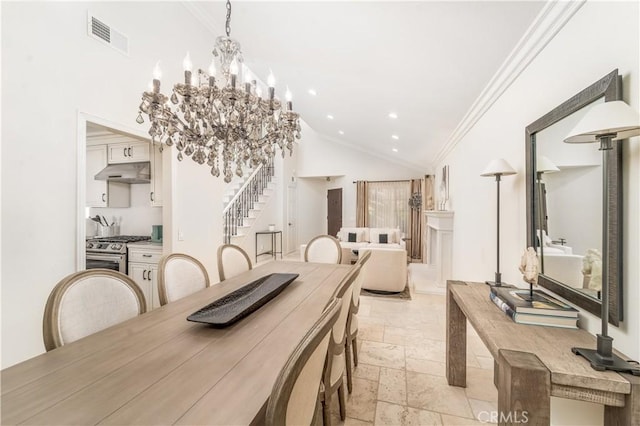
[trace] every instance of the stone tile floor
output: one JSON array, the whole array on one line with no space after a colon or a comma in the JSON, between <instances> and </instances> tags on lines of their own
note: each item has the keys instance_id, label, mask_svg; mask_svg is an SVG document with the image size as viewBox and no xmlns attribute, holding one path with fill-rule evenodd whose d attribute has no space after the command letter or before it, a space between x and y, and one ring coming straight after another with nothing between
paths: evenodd
<instances>
[{"instance_id":1,"label":"stone tile floor","mask_svg":"<svg viewBox=\"0 0 640 426\"><path fill-rule=\"evenodd\" d=\"M412 293L412 300L362 296L359 317L359 364L354 371L353 393L347 396L347 417L345 423L339 420L337 398L332 408L334 425L474 425L487 423L490 413L497 410L497 392L493 384L493 359L473 329L468 326L467 388L452 387L447 384L445 374L445 296Z\"/></svg>"},{"instance_id":2,"label":"stone tile floor","mask_svg":"<svg viewBox=\"0 0 640 426\"><path fill-rule=\"evenodd\" d=\"M412 289L411 300L382 297L361 296L359 315L358 349L359 365L354 369L353 392L347 395L346 420L340 421L337 397L332 400L332 424L337 426L380 425L483 425L489 423L491 413L497 411L497 391L493 383L493 358L471 326L467 325L467 388L448 386L445 376L445 296L438 294L416 294ZM410 269L410 287L414 287L413 281L421 276ZM299 253L295 252L284 259L300 261Z\"/></svg>"}]
</instances>

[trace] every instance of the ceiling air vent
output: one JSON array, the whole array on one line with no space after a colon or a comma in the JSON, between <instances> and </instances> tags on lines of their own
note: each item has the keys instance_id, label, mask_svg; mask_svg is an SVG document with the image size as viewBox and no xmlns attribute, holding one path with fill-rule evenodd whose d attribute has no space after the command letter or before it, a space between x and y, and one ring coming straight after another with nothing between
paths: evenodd
<instances>
[{"instance_id":1,"label":"ceiling air vent","mask_svg":"<svg viewBox=\"0 0 640 426\"><path fill-rule=\"evenodd\" d=\"M93 15L89 14L88 17L88 35L110 46L128 56L128 37L108 25Z\"/></svg>"}]
</instances>

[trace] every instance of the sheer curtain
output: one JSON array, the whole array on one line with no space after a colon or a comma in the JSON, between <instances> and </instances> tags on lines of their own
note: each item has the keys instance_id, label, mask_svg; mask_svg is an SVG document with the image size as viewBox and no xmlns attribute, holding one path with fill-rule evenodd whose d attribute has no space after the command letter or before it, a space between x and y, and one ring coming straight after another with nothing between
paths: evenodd
<instances>
[{"instance_id":1,"label":"sheer curtain","mask_svg":"<svg viewBox=\"0 0 640 426\"><path fill-rule=\"evenodd\" d=\"M368 182L367 189L368 211L368 226L374 228L399 228L403 234L407 235L410 230L410 220L411 210L409 204L409 199L411 195L411 186L410 181L391 181L389 182Z\"/></svg>"}]
</instances>

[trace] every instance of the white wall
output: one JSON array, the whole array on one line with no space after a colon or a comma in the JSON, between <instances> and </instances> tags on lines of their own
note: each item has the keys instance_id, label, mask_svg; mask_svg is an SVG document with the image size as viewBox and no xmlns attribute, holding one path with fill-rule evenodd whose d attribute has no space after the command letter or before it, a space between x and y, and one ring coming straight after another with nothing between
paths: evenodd
<instances>
[{"instance_id":1,"label":"white wall","mask_svg":"<svg viewBox=\"0 0 640 426\"><path fill-rule=\"evenodd\" d=\"M247 222L252 227L242 231L245 235L239 238L233 238L231 242L243 248L249 256L255 267L256 261L256 232L268 230L269 225L274 225L277 231L282 231L282 248L283 254L287 253L286 246L288 227L284 226L286 219L284 213L286 209L286 188L287 182L291 175L291 168L294 161L287 151L284 160L279 150L274 158L274 176L272 182L269 186L266 194L255 219ZM257 247L258 253L262 253L271 249L270 235L264 235L258 236ZM280 236L277 235L274 251L281 251ZM269 255L264 254L258 258L259 263L270 259Z\"/></svg>"},{"instance_id":2,"label":"white wall","mask_svg":"<svg viewBox=\"0 0 640 426\"><path fill-rule=\"evenodd\" d=\"M587 2L463 138L456 147L438 166L450 164L451 204L455 212L454 229L454 279L480 281L492 278L495 270L495 180L479 176L484 167L494 158L504 158L518 171L518 175L504 177L501 187L501 266L504 282L523 285L517 266L526 245L525 186L525 151L524 130L526 126L617 67L623 78L623 99L636 109L640 109L639 6L637 2ZM636 304L640 297L640 224L639 218L640 180L640 142L635 137L624 147L623 268L625 321L620 328L610 327L610 333L614 338L614 346L634 359L640 358L640 316ZM584 312L582 324L592 333L599 332L599 319Z\"/></svg>"},{"instance_id":3,"label":"white wall","mask_svg":"<svg viewBox=\"0 0 640 426\"><path fill-rule=\"evenodd\" d=\"M299 145L296 173L298 178L318 178L314 180L299 179L299 203L300 219L304 221L304 226L300 227L300 242L304 243L314 236L327 231L326 215L327 217L326 195L327 189L343 188L343 226L356 226L356 186L354 182L358 180L402 180L423 178L429 169L420 170L410 166L378 157L327 138L305 126L301 143ZM389 151L389 159L393 160L393 152ZM330 177L331 181L327 182L325 177Z\"/></svg>"},{"instance_id":4,"label":"white wall","mask_svg":"<svg viewBox=\"0 0 640 426\"><path fill-rule=\"evenodd\" d=\"M298 200L298 232L299 244L305 244L314 237L321 234L326 234L327 230L327 224L326 217L327 213L326 198L327 190L326 183L323 178L300 178L297 180Z\"/></svg>"},{"instance_id":5,"label":"white wall","mask_svg":"<svg viewBox=\"0 0 640 426\"><path fill-rule=\"evenodd\" d=\"M77 237L76 232L77 117L79 111L103 118L126 128L137 126L135 121L142 91L147 89L155 63L161 59L163 68L163 92L170 86L167 82L179 81L185 50L189 49L195 66L207 67L210 57L212 37L178 2L103 2L91 3L69 2L8 2L2 4L2 213L2 368L44 352L41 325L45 303L52 288L60 279L76 270ZM162 212L165 225L165 250L185 251L200 258L216 277L215 249L221 242L221 179L212 178L206 167L196 165L189 159L177 165L173 151L165 162L165 177L174 183L173 193L165 197L174 201L172 209L165 207ZM87 36L87 10L129 37L130 55L126 56ZM184 231L184 241L177 241L177 229ZM180 37L176 37L170 28L180 28ZM151 23L164 31L149 31ZM55 243L55 248L48 246L46 242Z\"/></svg>"},{"instance_id":6,"label":"white wall","mask_svg":"<svg viewBox=\"0 0 640 426\"><path fill-rule=\"evenodd\" d=\"M120 224L120 235L151 235L152 225L162 225L162 207L152 207L149 200L150 184L130 184L130 207L126 208L102 208L100 207L90 208L90 216L102 215L110 222L116 218ZM94 233L89 235L95 235L95 228Z\"/></svg>"}]
</instances>

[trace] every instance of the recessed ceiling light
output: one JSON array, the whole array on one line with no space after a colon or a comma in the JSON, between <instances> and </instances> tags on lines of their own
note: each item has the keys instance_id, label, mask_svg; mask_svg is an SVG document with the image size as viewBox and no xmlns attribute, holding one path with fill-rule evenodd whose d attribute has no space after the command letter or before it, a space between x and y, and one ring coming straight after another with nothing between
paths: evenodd
<instances>
[{"instance_id":1,"label":"recessed ceiling light","mask_svg":"<svg viewBox=\"0 0 640 426\"><path fill-rule=\"evenodd\" d=\"M392 151L394 152L398 152L398 149L397 148L393 148Z\"/></svg>"},{"instance_id":2,"label":"recessed ceiling light","mask_svg":"<svg viewBox=\"0 0 640 426\"><path fill-rule=\"evenodd\" d=\"M315 96L317 95L317 92L313 89L309 89L308 92L310 95Z\"/></svg>"},{"instance_id":3,"label":"recessed ceiling light","mask_svg":"<svg viewBox=\"0 0 640 426\"><path fill-rule=\"evenodd\" d=\"M395 135L390 136L393 138L391 139L398 140L399 140L399 136L394 134Z\"/></svg>"},{"instance_id":4,"label":"recessed ceiling light","mask_svg":"<svg viewBox=\"0 0 640 426\"><path fill-rule=\"evenodd\" d=\"M392 112L391 111L388 115L389 118L396 119L398 118L398 115L396 113Z\"/></svg>"},{"instance_id":5,"label":"recessed ceiling light","mask_svg":"<svg viewBox=\"0 0 640 426\"><path fill-rule=\"evenodd\" d=\"M344 131L340 130L337 132L341 135L344 135Z\"/></svg>"},{"instance_id":6,"label":"recessed ceiling light","mask_svg":"<svg viewBox=\"0 0 640 426\"><path fill-rule=\"evenodd\" d=\"M334 118L334 116L330 114L328 114L327 117L329 120L333 120Z\"/></svg>"}]
</instances>

